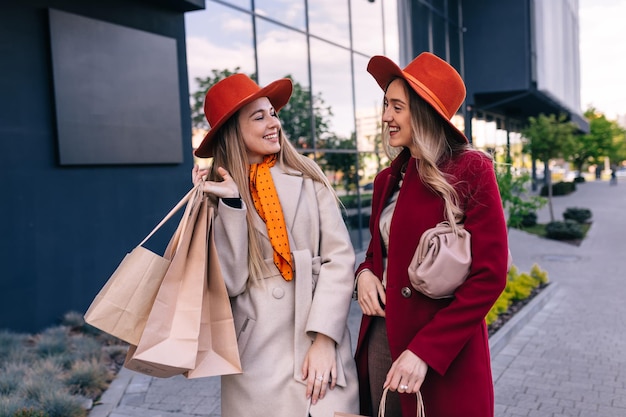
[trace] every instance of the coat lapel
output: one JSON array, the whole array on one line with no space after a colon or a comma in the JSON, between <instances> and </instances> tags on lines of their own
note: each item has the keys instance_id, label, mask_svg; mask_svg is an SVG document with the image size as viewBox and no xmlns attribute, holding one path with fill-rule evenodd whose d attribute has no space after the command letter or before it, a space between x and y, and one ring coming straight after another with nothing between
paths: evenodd
<instances>
[{"instance_id":1,"label":"coat lapel","mask_svg":"<svg viewBox=\"0 0 626 417\"><path fill-rule=\"evenodd\" d=\"M296 215L296 211L300 200L300 195L302 191L302 185L303 181L302 174L298 172L292 171L288 173L282 170L277 163L271 170L272 177L280 200L286 225L288 230L293 230L294 223Z\"/></svg>"}]
</instances>

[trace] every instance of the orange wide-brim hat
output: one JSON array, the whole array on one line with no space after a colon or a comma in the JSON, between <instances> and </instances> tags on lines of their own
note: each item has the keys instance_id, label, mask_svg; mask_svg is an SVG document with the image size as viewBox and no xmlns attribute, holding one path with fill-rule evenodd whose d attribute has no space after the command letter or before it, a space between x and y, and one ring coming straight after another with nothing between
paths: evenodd
<instances>
[{"instance_id":1,"label":"orange wide-brim hat","mask_svg":"<svg viewBox=\"0 0 626 417\"><path fill-rule=\"evenodd\" d=\"M452 117L456 114L465 99L466 89L463 80L456 70L444 60L429 52L424 52L419 55L403 69L385 56L373 56L368 63L367 70L375 79L384 92L392 80L396 78L403 78L413 90L439 113L450 126L455 134L456 139L462 142L468 142L466 137L451 121Z\"/></svg>"},{"instance_id":2,"label":"orange wide-brim hat","mask_svg":"<svg viewBox=\"0 0 626 417\"><path fill-rule=\"evenodd\" d=\"M290 79L286 78L277 80L262 88L246 75L238 73L223 79L216 83L207 91L204 104L204 112L210 128L194 153L197 157L208 158L213 156L213 138L222 125L241 108L247 104L261 97L267 97L274 108L276 112L286 105L291 96L293 87Z\"/></svg>"}]
</instances>

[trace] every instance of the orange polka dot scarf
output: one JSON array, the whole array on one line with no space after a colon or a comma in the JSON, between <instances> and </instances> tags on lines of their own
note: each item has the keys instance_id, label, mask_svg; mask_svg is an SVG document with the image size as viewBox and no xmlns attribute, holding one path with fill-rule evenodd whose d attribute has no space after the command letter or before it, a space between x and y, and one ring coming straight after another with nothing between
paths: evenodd
<instances>
[{"instance_id":1,"label":"orange polka dot scarf","mask_svg":"<svg viewBox=\"0 0 626 417\"><path fill-rule=\"evenodd\" d=\"M282 209L272 177L269 169L274 166L277 159L276 154L266 156L262 162L257 164L251 164L250 169L249 185L254 205L259 215L266 224L267 229L271 244L274 251L273 257L274 263L286 281L291 281L293 278L293 265L286 226Z\"/></svg>"}]
</instances>

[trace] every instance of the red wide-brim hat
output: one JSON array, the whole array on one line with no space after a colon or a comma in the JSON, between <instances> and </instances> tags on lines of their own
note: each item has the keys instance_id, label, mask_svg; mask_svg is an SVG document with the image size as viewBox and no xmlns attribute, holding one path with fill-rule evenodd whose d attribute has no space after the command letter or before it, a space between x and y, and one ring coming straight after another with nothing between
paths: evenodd
<instances>
[{"instance_id":1,"label":"red wide-brim hat","mask_svg":"<svg viewBox=\"0 0 626 417\"><path fill-rule=\"evenodd\" d=\"M368 63L367 70L374 78L380 87L385 91L391 81L395 78L403 78L414 91L437 111L451 127L457 140L467 143L467 137L451 121L452 117L456 114L465 99L466 89L463 80L456 70L444 60L429 52L424 52L419 55L403 69L388 58L380 55L372 57Z\"/></svg>"},{"instance_id":2,"label":"red wide-brim hat","mask_svg":"<svg viewBox=\"0 0 626 417\"><path fill-rule=\"evenodd\" d=\"M223 79L216 83L207 91L204 104L204 112L210 127L198 148L194 152L195 156L203 158L213 157L213 138L222 125L241 108L247 104L261 97L267 97L274 108L277 112L286 105L290 98L293 88L291 79L286 78L277 80L262 88L246 75L238 73Z\"/></svg>"}]
</instances>

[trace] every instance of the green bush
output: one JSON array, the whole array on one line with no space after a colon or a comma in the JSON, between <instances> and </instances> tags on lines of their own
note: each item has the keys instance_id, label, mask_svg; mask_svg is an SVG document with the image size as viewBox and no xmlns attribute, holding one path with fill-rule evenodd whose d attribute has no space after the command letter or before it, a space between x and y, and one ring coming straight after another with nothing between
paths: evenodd
<instances>
[{"instance_id":1,"label":"green bush","mask_svg":"<svg viewBox=\"0 0 626 417\"><path fill-rule=\"evenodd\" d=\"M487 325L494 323L501 314L505 313L513 302L523 300L527 298L535 288L548 283L548 276L546 271L541 270L537 264L534 264L529 273L519 273L518 269L513 265L509 270L507 276L507 283L505 289L490 310L485 318Z\"/></svg>"},{"instance_id":2,"label":"green bush","mask_svg":"<svg viewBox=\"0 0 626 417\"><path fill-rule=\"evenodd\" d=\"M86 408L103 393L114 376L108 366L121 366L128 348L127 344L85 323L81 313L71 312L65 315L62 321L63 325L49 328L36 335L17 334L6 330L0 330L0 417L83 417L87 415Z\"/></svg>"},{"instance_id":3,"label":"green bush","mask_svg":"<svg viewBox=\"0 0 626 417\"><path fill-rule=\"evenodd\" d=\"M534 212L528 212L530 213L526 213L521 216L521 220L520 222L522 227L531 227L536 225L537 223L537 214Z\"/></svg>"},{"instance_id":4,"label":"green bush","mask_svg":"<svg viewBox=\"0 0 626 417\"><path fill-rule=\"evenodd\" d=\"M591 211L586 208L570 207L565 210L563 214L564 219L569 220L573 220L579 223L586 223L591 219L592 215Z\"/></svg>"},{"instance_id":5,"label":"green bush","mask_svg":"<svg viewBox=\"0 0 626 417\"><path fill-rule=\"evenodd\" d=\"M552 184L552 195L557 196L566 195L576 191L576 182L564 182L562 181ZM547 185L543 185L539 194L544 197L548 195L548 189Z\"/></svg>"},{"instance_id":6,"label":"green bush","mask_svg":"<svg viewBox=\"0 0 626 417\"><path fill-rule=\"evenodd\" d=\"M582 176L577 176L579 177L575 177L574 180L575 183L583 183L587 180Z\"/></svg>"},{"instance_id":7,"label":"green bush","mask_svg":"<svg viewBox=\"0 0 626 417\"><path fill-rule=\"evenodd\" d=\"M77 394L89 397L92 397L104 391L108 385L108 382L111 378L105 365L94 360L87 361L81 360L73 364L72 368L68 372L65 378L65 383L72 394Z\"/></svg>"},{"instance_id":8,"label":"green bush","mask_svg":"<svg viewBox=\"0 0 626 417\"><path fill-rule=\"evenodd\" d=\"M584 234L580 224L573 220L566 220L564 221L556 221L548 223L545 228L546 236L551 239L560 240L570 240L583 238Z\"/></svg>"}]
</instances>

